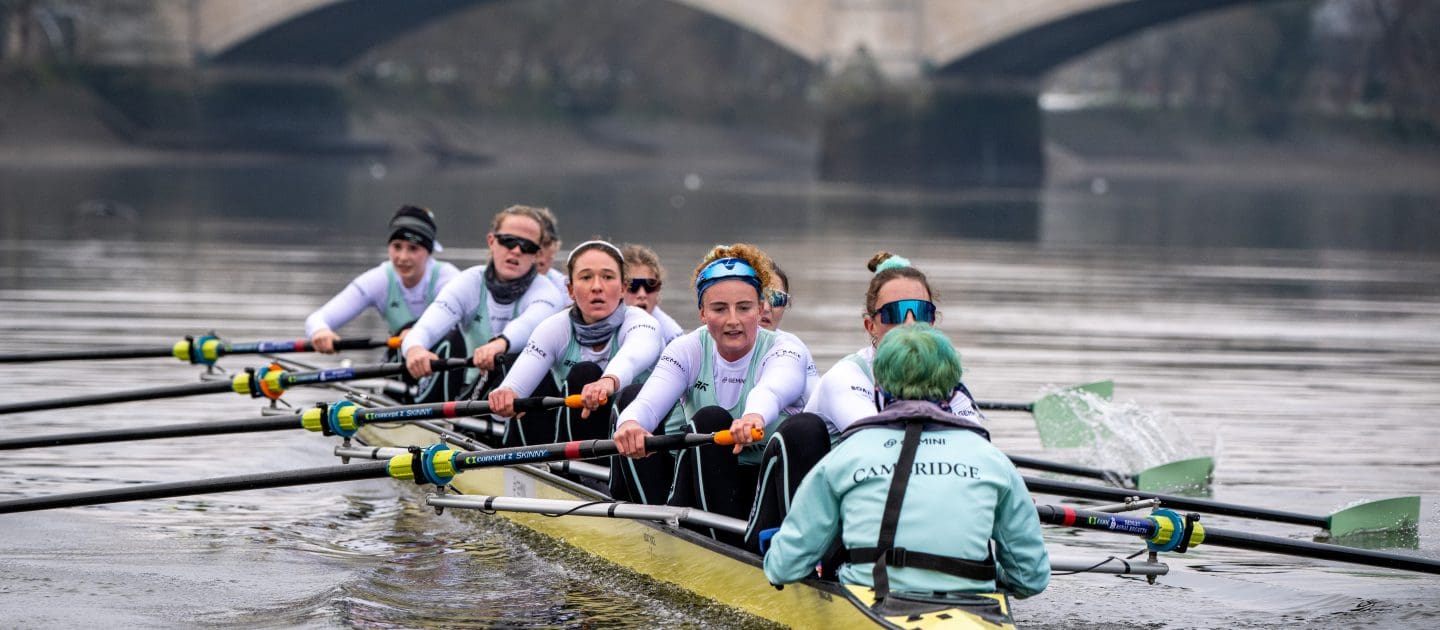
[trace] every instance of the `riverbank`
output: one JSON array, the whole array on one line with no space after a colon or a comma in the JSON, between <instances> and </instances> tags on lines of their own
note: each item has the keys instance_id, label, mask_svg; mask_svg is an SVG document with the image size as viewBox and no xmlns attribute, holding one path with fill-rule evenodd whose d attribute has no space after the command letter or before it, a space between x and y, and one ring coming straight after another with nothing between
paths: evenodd
<instances>
[{"instance_id":1,"label":"riverbank","mask_svg":"<svg viewBox=\"0 0 1440 630\"><path fill-rule=\"evenodd\" d=\"M819 144L813 131L778 132L773 129L618 116L571 120L405 112L361 103L352 108L348 121L349 143L322 151L276 151L176 148L137 142L113 107L80 84L62 82L40 83L0 81L0 168L88 168L139 165L241 164L297 160L360 160L396 168L449 170L479 169L500 174L558 172L581 174L652 172L673 174L704 173L708 178L813 182ZM1088 184L1097 180L1186 178L1246 185L1333 184L1419 190L1440 190L1440 146L1399 143L1361 129L1311 128L1295 130L1282 142L1234 134L1219 135L1194 124L1176 125L1171 117L1119 112L1052 112L1045 115L1048 181L1053 185Z\"/></svg>"}]
</instances>

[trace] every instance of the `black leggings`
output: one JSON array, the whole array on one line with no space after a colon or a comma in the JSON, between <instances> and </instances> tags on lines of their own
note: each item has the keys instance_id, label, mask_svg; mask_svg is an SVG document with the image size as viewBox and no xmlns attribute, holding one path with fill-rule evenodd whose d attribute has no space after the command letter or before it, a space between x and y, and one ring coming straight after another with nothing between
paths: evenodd
<instances>
[{"instance_id":1,"label":"black leggings","mask_svg":"<svg viewBox=\"0 0 1440 630\"><path fill-rule=\"evenodd\" d=\"M785 419L766 443L764 455L759 466L758 484L744 541L744 547L758 552L758 536L764 530L779 527L788 513L791 500L808 472L830 451L830 435L824 422L817 414L801 413Z\"/></svg>"},{"instance_id":2,"label":"black leggings","mask_svg":"<svg viewBox=\"0 0 1440 630\"><path fill-rule=\"evenodd\" d=\"M684 451L677 459L672 492L668 505L694 507L752 522L743 536L714 530L702 530L718 540L758 551L758 535L761 530L779 526L788 511L791 498L806 474L829 451L830 437L822 420L813 414L801 413L783 420L774 435L767 439L760 466L742 465L729 446L704 446ZM729 429L733 420L723 408L713 406L701 409L689 422L694 432L707 433Z\"/></svg>"},{"instance_id":3,"label":"black leggings","mask_svg":"<svg viewBox=\"0 0 1440 630\"><path fill-rule=\"evenodd\" d=\"M675 456L670 452L658 452L641 459L616 456L611 458L610 494L615 500L655 505L664 504L669 497L674 471ZM629 406L641 389L641 384L633 384L621 390L616 408L623 409ZM654 434L661 435L665 433L665 418L662 419Z\"/></svg>"},{"instance_id":4,"label":"black leggings","mask_svg":"<svg viewBox=\"0 0 1440 630\"><path fill-rule=\"evenodd\" d=\"M589 414L588 418L581 418L582 410L563 407L553 412L529 413L518 419L511 419L507 424L503 446L516 446L546 444L561 441L604 439L610 437L612 429L613 402L598 407ZM598 380L604 371L595 363L586 361L575 364L571 369L562 388L556 384L552 378L544 378L531 396L561 396L579 394L585 386Z\"/></svg>"}]
</instances>

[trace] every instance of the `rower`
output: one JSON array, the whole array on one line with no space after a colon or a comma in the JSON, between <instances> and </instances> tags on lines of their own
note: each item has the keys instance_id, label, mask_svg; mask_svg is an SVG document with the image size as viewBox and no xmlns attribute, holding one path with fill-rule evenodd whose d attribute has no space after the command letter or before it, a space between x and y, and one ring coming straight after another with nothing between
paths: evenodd
<instances>
[{"instance_id":1,"label":"rower","mask_svg":"<svg viewBox=\"0 0 1440 630\"><path fill-rule=\"evenodd\" d=\"M440 290L461 273L452 263L435 260L432 253L444 250L437 240L437 228L433 213L429 209L407 205L398 209L389 221L388 260L358 276L340 292L305 319L306 335L316 351L333 354L340 335L335 331L360 315L367 307L373 307L385 319L390 336L404 336L424 311L436 298ZM436 402L447 399L452 391L458 392L464 375L453 373L442 378L425 381L414 393L414 402ZM439 340L433 348L448 357L464 355L463 339L456 334Z\"/></svg>"},{"instance_id":2,"label":"rower","mask_svg":"<svg viewBox=\"0 0 1440 630\"><path fill-rule=\"evenodd\" d=\"M778 264L773 264L772 266L777 283L767 294L767 298L764 302L760 323L761 327L773 331L778 330L784 315L790 303L790 286L788 280L788 276Z\"/></svg>"},{"instance_id":3,"label":"rower","mask_svg":"<svg viewBox=\"0 0 1440 630\"><path fill-rule=\"evenodd\" d=\"M536 257L541 248L543 218L535 208L516 204L496 214L486 238L491 254L488 264L468 268L443 289L403 341L402 350L410 374L417 379L431 373L430 361L437 357L428 347L458 324L477 370L466 372L467 385L482 393L487 385L497 384L504 370L496 370L498 357L518 352L529 339L534 328L547 317L559 310L563 298L549 281L534 282L537 276ZM480 371L490 373L485 383L479 380Z\"/></svg>"},{"instance_id":4,"label":"rower","mask_svg":"<svg viewBox=\"0 0 1440 630\"><path fill-rule=\"evenodd\" d=\"M563 303L561 307L569 306L570 302L566 281L566 275L558 270L554 269L553 265L562 244L558 231L558 220L550 209L545 207L534 207L542 222L542 235L539 242L541 249L536 258L537 274L551 282L562 296Z\"/></svg>"},{"instance_id":5,"label":"rower","mask_svg":"<svg viewBox=\"0 0 1440 630\"><path fill-rule=\"evenodd\" d=\"M702 326L668 344L653 373L630 404L622 406L614 438L621 454L633 458L612 481L612 494L649 503L659 503L671 479L664 456L645 459L644 437L656 433L732 431L737 443L733 449L702 448L685 451L676 459L674 481L668 501L671 505L691 506L743 519L749 514L763 447L753 441L751 430L764 427L767 437L783 417L781 409L804 397L806 346L792 334L760 329L759 320L766 287L773 286L770 258L753 245L716 246L695 270L694 283ZM684 413L670 422L663 422L678 402Z\"/></svg>"},{"instance_id":6,"label":"rower","mask_svg":"<svg viewBox=\"0 0 1440 630\"><path fill-rule=\"evenodd\" d=\"M820 378L816 391L810 398L805 410L816 414L824 420L831 435L838 436L856 420L876 414L883 408L883 399L878 394L872 368L876 346L889 331L902 324L912 322L936 324L941 316L934 301L935 296L924 273L912 265L907 259L882 251L874 255L866 265L873 273L865 297L862 325L870 340L869 345L843 358ZM958 417L974 421L984 421L967 388L958 381L948 403L949 410Z\"/></svg>"},{"instance_id":7,"label":"rower","mask_svg":"<svg viewBox=\"0 0 1440 630\"><path fill-rule=\"evenodd\" d=\"M575 414L567 407L554 414L533 412L507 422L504 444L510 446L605 438L611 431L611 404L621 389L646 377L659 358L663 345L656 320L640 308L623 305L622 296L627 268L620 250L606 241L587 241L571 251L567 264L568 289L574 304L540 322L503 382L488 395L493 414L513 417L516 397L582 394L583 410Z\"/></svg>"},{"instance_id":8,"label":"rower","mask_svg":"<svg viewBox=\"0 0 1440 630\"><path fill-rule=\"evenodd\" d=\"M666 275L657 254L649 248L639 244L626 244L621 248L628 272L628 279L625 297L626 305L640 307L657 320L663 340L667 344L685 333L684 328L660 308L662 287Z\"/></svg>"},{"instance_id":9,"label":"rower","mask_svg":"<svg viewBox=\"0 0 1440 630\"><path fill-rule=\"evenodd\" d=\"M873 368L879 386L892 400L881 413L851 422L835 447L801 483L785 521L769 541L764 558L765 576L776 585L808 578L836 535L840 537L849 557L837 574L842 583L874 587L877 603L890 595L994 592L998 587L1024 598L1038 593L1046 588L1051 573L1037 514L1021 476L1002 452L990 444L988 432L978 424L943 409L963 373L957 353L943 334L927 324L910 324L887 332L877 349ZM997 564L1003 583L997 584Z\"/></svg>"}]
</instances>

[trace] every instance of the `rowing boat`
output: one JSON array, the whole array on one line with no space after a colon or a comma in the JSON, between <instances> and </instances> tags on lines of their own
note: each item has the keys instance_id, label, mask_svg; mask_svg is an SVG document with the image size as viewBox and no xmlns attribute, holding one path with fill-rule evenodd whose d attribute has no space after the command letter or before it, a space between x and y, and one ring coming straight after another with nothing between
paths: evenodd
<instances>
[{"instance_id":1,"label":"rowing boat","mask_svg":"<svg viewBox=\"0 0 1440 630\"><path fill-rule=\"evenodd\" d=\"M718 603L791 627L858 627L869 626L917 628L1014 628L1007 595L992 594L921 605L900 615L884 616L869 609L873 599L869 589L843 587L835 583L812 579L777 589L769 584L761 568L759 557L671 523L640 520L576 516L552 518L540 514L500 509L496 513L527 528L562 541L596 557ZM463 495L593 502L611 500L605 494L540 466L526 465L472 470L454 477L449 487ZM417 425L367 425L356 436L370 446L404 446L434 443L438 435Z\"/></svg>"}]
</instances>

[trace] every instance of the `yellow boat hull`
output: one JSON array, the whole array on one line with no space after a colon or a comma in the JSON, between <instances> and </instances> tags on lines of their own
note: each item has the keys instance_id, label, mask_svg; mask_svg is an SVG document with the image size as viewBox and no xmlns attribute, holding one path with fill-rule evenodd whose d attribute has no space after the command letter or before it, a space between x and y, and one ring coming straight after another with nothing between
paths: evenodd
<instances>
[{"instance_id":1,"label":"yellow boat hull","mask_svg":"<svg viewBox=\"0 0 1440 630\"><path fill-rule=\"evenodd\" d=\"M894 621L872 614L862 597L835 583L812 580L787 586L779 591L769 584L760 566L760 558L682 528L646 521L572 515L561 518L518 512L498 512L500 516L610 562L716 602L787 626L843 628L881 625L908 628L1004 628L1010 625L956 625L958 619L971 618L982 624L986 621L959 608L925 615L923 619ZM462 494L570 500L607 500L601 493L533 465L473 469L455 477L450 488ZM358 437L371 446L427 445L438 441L435 433L410 425L381 426L371 425L361 430ZM1008 615L1008 603L1002 595L1000 599Z\"/></svg>"}]
</instances>

